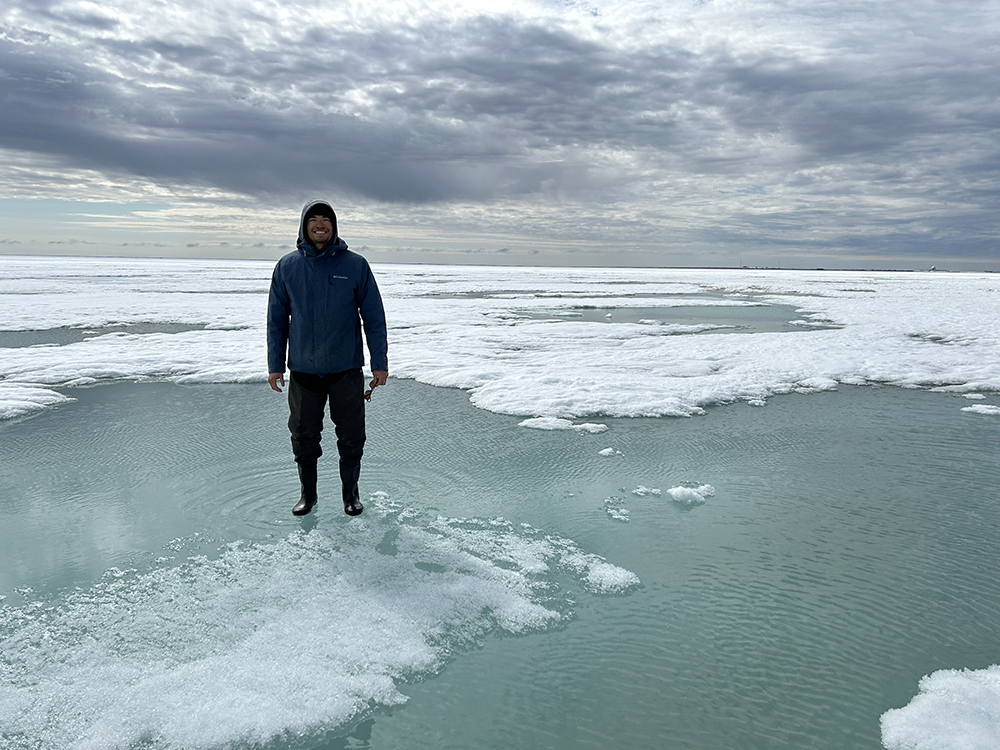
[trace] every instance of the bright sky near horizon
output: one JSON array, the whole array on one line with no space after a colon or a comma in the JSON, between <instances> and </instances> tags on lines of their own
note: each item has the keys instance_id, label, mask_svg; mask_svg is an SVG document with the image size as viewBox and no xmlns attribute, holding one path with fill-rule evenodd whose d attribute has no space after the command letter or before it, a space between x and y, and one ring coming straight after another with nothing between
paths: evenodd
<instances>
[{"instance_id":1,"label":"bright sky near horizon","mask_svg":"<svg viewBox=\"0 0 1000 750\"><path fill-rule=\"evenodd\" d=\"M221 0L127 3L122 0L10 0L0 14L0 252L276 258L289 249L302 202L324 196L337 205L344 239L374 260L619 265L719 265L1000 270L998 206L1000 194L1000 4L992 0L855 2L806 0L562 1L323 3Z\"/></svg>"}]
</instances>

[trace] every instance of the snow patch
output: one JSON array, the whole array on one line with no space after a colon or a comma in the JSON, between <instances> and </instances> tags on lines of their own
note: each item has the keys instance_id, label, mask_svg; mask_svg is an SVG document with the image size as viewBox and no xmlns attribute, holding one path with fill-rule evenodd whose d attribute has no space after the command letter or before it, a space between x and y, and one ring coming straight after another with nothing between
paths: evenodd
<instances>
[{"instance_id":1,"label":"snow patch","mask_svg":"<svg viewBox=\"0 0 1000 750\"><path fill-rule=\"evenodd\" d=\"M0 381L0 419L9 419L24 416L56 405L70 402L76 400L40 385L5 381Z\"/></svg>"},{"instance_id":2,"label":"snow patch","mask_svg":"<svg viewBox=\"0 0 1000 750\"><path fill-rule=\"evenodd\" d=\"M919 683L919 692L906 707L886 711L881 718L881 736L884 747L891 750L994 750L1000 746L1000 665L994 665L982 670L942 670L922 678Z\"/></svg>"}]
</instances>

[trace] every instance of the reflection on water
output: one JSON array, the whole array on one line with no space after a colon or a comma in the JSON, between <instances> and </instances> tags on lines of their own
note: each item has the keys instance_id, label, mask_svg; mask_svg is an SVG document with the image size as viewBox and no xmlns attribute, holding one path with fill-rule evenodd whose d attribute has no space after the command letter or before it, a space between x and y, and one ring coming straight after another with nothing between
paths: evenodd
<instances>
[{"instance_id":1,"label":"reflection on water","mask_svg":"<svg viewBox=\"0 0 1000 750\"><path fill-rule=\"evenodd\" d=\"M0 424L0 584L4 675L0 704L11 747L33 747L32 740L91 741L93 747L211 747L268 740L273 748L409 747L414 748L613 747L877 749L880 714L911 699L920 676L943 667L981 668L997 661L1000 638L1000 507L996 502L1000 420L961 412L965 398L869 387L773 399L765 409L731 404L694 419L607 420L609 431L597 434L518 428L519 419L477 411L461 393L393 380L369 406L369 442L361 485L369 510L349 520L338 507L333 432L321 469L319 510L302 521L289 514L296 495L283 398L263 386L127 384L72 390L77 401L21 422ZM717 490L701 505L675 503L667 489L706 484ZM16 680L21 668L45 689L36 694ZM628 512L628 524L609 517L607 499ZM109 684L129 701L107 700Z\"/></svg>"},{"instance_id":2,"label":"reflection on water","mask_svg":"<svg viewBox=\"0 0 1000 750\"><path fill-rule=\"evenodd\" d=\"M205 325L195 325L160 322L100 326L95 328L79 327L66 327L36 330L0 331L0 348L17 348L37 346L62 346L82 341L86 339L111 333L145 334L152 333L164 333L171 334L204 329Z\"/></svg>"},{"instance_id":3,"label":"reflection on water","mask_svg":"<svg viewBox=\"0 0 1000 750\"><path fill-rule=\"evenodd\" d=\"M792 306L756 304L751 306L718 306L704 305L692 306L610 307L576 306L558 309L505 314L511 317L539 320L574 320L584 322L602 322L608 324L621 324L626 323L677 327L682 333L759 333L801 331L805 325L811 330L820 330L840 327L828 321L802 320L802 313Z\"/></svg>"}]
</instances>

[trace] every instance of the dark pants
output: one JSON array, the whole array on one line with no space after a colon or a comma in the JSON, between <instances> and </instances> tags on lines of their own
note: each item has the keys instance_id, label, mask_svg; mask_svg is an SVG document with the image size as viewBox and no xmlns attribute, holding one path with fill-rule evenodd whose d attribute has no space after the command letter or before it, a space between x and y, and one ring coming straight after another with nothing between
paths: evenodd
<instances>
[{"instance_id":1,"label":"dark pants","mask_svg":"<svg viewBox=\"0 0 1000 750\"><path fill-rule=\"evenodd\" d=\"M288 392L290 415L288 424L295 461L301 464L314 464L322 454L321 441L325 408L329 400L330 416L335 428L340 464L340 470L345 498L350 494L357 496L357 481L366 438L365 424L364 375L359 368L322 376L291 371Z\"/></svg>"}]
</instances>

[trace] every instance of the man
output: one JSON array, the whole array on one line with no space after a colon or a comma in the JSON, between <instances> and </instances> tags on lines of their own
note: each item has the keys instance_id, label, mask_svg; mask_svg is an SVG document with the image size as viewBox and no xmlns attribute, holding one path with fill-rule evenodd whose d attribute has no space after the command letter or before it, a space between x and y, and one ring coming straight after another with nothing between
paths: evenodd
<instances>
[{"instance_id":1,"label":"man","mask_svg":"<svg viewBox=\"0 0 1000 750\"><path fill-rule=\"evenodd\" d=\"M285 384L286 354L290 375L288 394L290 414L288 425L301 485L300 499L291 512L296 515L307 515L317 503L317 459L323 454L320 444L327 401L337 437L344 508L347 515L359 515L363 510L358 491L360 464L366 439L364 414L365 406L361 325L367 339L373 378L369 385L373 389L386 383L388 373L386 323L380 294L367 260L352 251L338 235L337 218L329 202L311 201L302 211L296 250L280 258L272 274L267 317L269 386L278 393Z\"/></svg>"}]
</instances>

